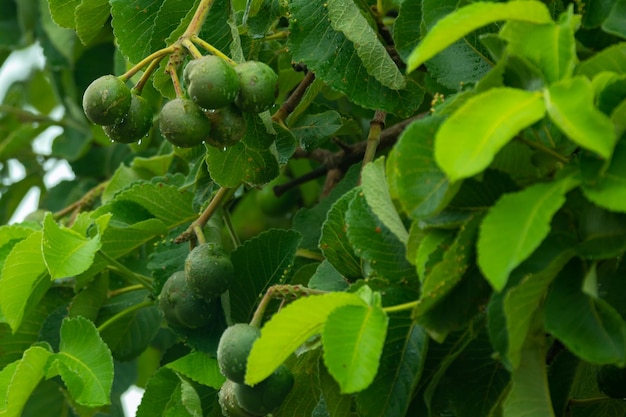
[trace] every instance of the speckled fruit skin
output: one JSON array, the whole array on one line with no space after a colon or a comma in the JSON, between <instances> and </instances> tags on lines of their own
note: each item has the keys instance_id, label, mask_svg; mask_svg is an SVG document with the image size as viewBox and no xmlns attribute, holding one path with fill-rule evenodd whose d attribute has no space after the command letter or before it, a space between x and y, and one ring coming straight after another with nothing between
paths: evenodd
<instances>
[{"instance_id":1,"label":"speckled fruit skin","mask_svg":"<svg viewBox=\"0 0 626 417\"><path fill-rule=\"evenodd\" d=\"M259 113L270 109L274 103L276 96L278 76L271 67L261 62L255 61L248 61L236 66L235 70L239 76L240 90L234 102L242 111L254 113Z\"/></svg>"},{"instance_id":2,"label":"speckled fruit skin","mask_svg":"<svg viewBox=\"0 0 626 417\"><path fill-rule=\"evenodd\" d=\"M113 125L103 126L103 130L112 141L120 143L131 143L136 142L146 135L152 126L153 118L153 112L150 103L142 97L136 94L132 94L131 105L126 115L119 121Z\"/></svg>"},{"instance_id":3,"label":"speckled fruit skin","mask_svg":"<svg viewBox=\"0 0 626 417\"><path fill-rule=\"evenodd\" d=\"M206 299L212 299L218 297L229 289L234 278L234 270L233 265L228 255L221 244L208 242L197 246L190 252L185 261L184 269L188 286L199 296Z\"/></svg>"},{"instance_id":4,"label":"speckled fruit skin","mask_svg":"<svg viewBox=\"0 0 626 417\"><path fill-rule=\"evenodd\" d=\"M95 124L104 126L113 124L125 116L129 109L131 104L131 94L130 90L123 81L112 75L105 75L94 80L87 88L84 93L82 102L84 111L87 118Z\"/></svg>"},{"instance_id":5,"label":"speckled fruit skin","mask_svg":"<svg viewBox=\"0 0 626 417\"><path fill-rule=\"evenodd\" d=\"M166 281L158 298L158 307L167 322L172 325L180 327L191 328L198 328L209 324L213 316L213 307L210 302L197 296L187 285L184 271L177 271Z\"/></svg>"},{"instance_id":6,"label":"speckled fruit skin","mask_svg":"<svg viewBox=\"0 0 626 417\"><path fill-rule=\"evenodd\" d=\"M237 74L232 66L220 58L210 55L203 57L189 62L185 67L183 74L183 78L186 85L189 97L199 106L205 109L218 109L233 103L239 91L239 80Z\"/></svg>"},{"instance_id":7,"label":"speckled fruit skin","mask_svg":"<svg viewBox=\"0 0 626 417\"><path fill-rule=\"evenodd\" d=\"M253 387L243 384L236 384L234 388L235 397L238 403L243 409L252 414L259 415L265 415L270 413L276 409L282 404L294 385L294 377L290 370L282 364L278 369L267 378Z\"/></svg>"},{"instance_id":8,"label":"speckled fruit skin","mask_svg":"<svg viewBox=\"0 0 626 417\"><path fill-rule=\"evenodd\" d=\"M260 335L259 329L248 324L242 323L238 323L227 328L223 333L218 344L217 353L217 358L219 367L222 374L232 381L239 383L243 383L245 375L247 360L254 342Z\"/></svg>"},{"instance_id":9,"label":"speckled fruit skin","mask_svg":"<svg viewBox=\"0 0 626 417\"><path fill-rule=\"evenodd\" d=\"M240 406L234 393L234 389L236 384L232 381L226 380L218 392L218 402L222 411L223 416L228 417L255 417L255 415L247 412Z\"/></svg>"},{"instance_id":10,"label":"speckled fruit skin","mask_svg":"<svg viewBox=\"0 0 626 417\"><path fill-rule=\"evenodd\" d=\"M206 142L212 146L221 149L234 145L240 141L245 135L247 125L240 110L233 105L231 105L211 113L207 115L211 122L212 126L211 132Z\"/></svg>"},{"instance_id":11,"label":"speckled fruit skin","mask_svg":"<svg viewBox=\"0 0 626 417\"><path fill-rule=\"evenodd\" d=\"M192 100L184 98L177 98L166 103L161 110L159 125L163 137L171 143L177 146L187 148L201 144L210 135L211 126L210 122L204 113Z\"/></svg>"},{"instance_id":12,"label":"speckled fruit skin","mask_svg":"<svg viewBox=\"0 0 626 417\"><path fill-rule=\"evenodd\" d=\"M597 372L597 383L600 390L609 397L616 399L626 399L626 368L622 368L612 365L602 365Z\"/></svg>"}]
</instances>

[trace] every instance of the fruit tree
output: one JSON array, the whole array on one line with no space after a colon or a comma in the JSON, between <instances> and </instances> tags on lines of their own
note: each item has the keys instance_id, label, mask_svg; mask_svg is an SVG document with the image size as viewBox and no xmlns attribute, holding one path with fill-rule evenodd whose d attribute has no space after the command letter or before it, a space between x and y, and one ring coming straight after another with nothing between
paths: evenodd
<instances>
[{"instance_id":1,"label":"fruit tree","mask_svg":"<svg viewBox=\"0 0 626 417\"><path fill-rule=\"evenodd\" d=\"M146 389L135 416L401 417L406 416L509 417L626 416L626 17L625 0L513 0L0 0L0 63L11 61L13 52L33 45L45 56L45 64L7 84L0 106L0 416L123 416L120 397L132 384ZM38 205L24 220L11 221L27 191L40 190ZM59 160L68 164L75 177L52 184L44 176ZM11 175L17 165L25 172L20 178Z\"/></svg>"}]
</instances>

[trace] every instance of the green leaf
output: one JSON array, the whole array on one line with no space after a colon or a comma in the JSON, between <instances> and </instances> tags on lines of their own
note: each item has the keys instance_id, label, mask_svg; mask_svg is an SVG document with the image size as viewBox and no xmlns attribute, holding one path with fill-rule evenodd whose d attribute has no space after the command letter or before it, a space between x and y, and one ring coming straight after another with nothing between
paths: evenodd
<instances>
[{"instance_id":1,"label":"green leaf","mask_svg":"<svg viewBox=\"0 0 626 417\"><path fill-rule=\"evenodd\" d=\"M608 168L601 177L598 183L592 186L583 184L583 191L585 196L594 203L611 211L626 212L626 142L620 141L615 146L610 164Z\"/></svg>"},{"instance_id":2,"label":"green leaf","mask_svg":"<svg viewBox=\"0 0 626 417\"><path fill-rule=\"evenodd\" d=\"M626 214L609 211L590 203L583 199L576 208L580 211L578 221L578 236L579 242L576 248L577 253L582 257L588 259L606 259L618 256L626 249Z\"/></svg>"},{"instance_id":3,"label":"green leaf","mask_svg":"<svg viewBox=\"0 0 626 417\"><path fill-rule=\"evenodd\" d=\"M441 261L435 264L423 281L420 298L413 312L413 317L418 318L423 315L431 309L438 303L460 282L474 257L474 244L478 227L479 218L474 218L460 228L454 240L449 247L444 253Z\"/></svg>"},{"instance_id":4,"label":"green leaf","mask_svg":"<svg viewBox=\"0 0 626 417\"><path fill-rule=\"evenodd\" d=\"M435 136L435 157L439 165L452 182L475 175L489 166L498 151L523 129L542 119L545 113L542 94L509 88L495 88L472 97L465 102L448 118L444 120Z\"/></svg>"},{"instance_id":5,"label":"green leaf","mask_svg":"<svg viewBox=\"0 0 626 417\"><path fill-rule=\"evenodd\" d=\"M350 203L358 192L357 190L353 189L342 196L334 203L328 211L326 219L322 225L319 246L327 261L342 275L349 279L357 279L363 276L359 257L355 254L354 249L347 238L347 226L345 217Z\"/></svg>"},{"instance_id":6,"label":"green leaf","mask_svg":"<svg viewBox=\"0 0 626 417\"><path fill-rule=\"evenodd\" d=\"M311 296L296 300L279 311L262 327L260 338L255 342L248 358L245 383L252 385L258 383L267 377L306 341L311 337L322 332L328 316L338 307L349 305L364 305L363 301L358 295L340 292L333 292L328 294Z\"/></svg>"},{"instance_id":7,"label":"green leaf","mask_svg":"<svg viewBox=\"0 0 626 417\"><path fill-rule=\"evenodd\" d=\"M507 41L507 52L517 55L527 60L541 70L545 78L546 85L571 76L577 60L574 33L580 23L580 16L574 16L572 8L562 15L558 24L553 23L538 25L533 23L512 21L507 23L500 32L500 36Z\"/></svg>"},{"instance_id":8,"label":"green leaf","mask_svg":"<svg viewBox=\"0 0 626 417\"><path fill-rule=\"evenodd\" d=\"M342 393L346 394L360 391L368 387L372 382L377 372L387 330L388 317L382 309L374 306L358 305L347 305L336 308L329 314L322 332L322 341L324 348L324 362L330 373L339 384Z\"/></svg>"},{"instance_id":9,"label":"green leaf","mask_svg":"<svg viewBox=\"0 0 626 417\"><path fill-rule=\"evenodd\" d=\"M366 389L358 394L357 401L361 415L365 417L392 417L406 415L415 388L421 376L426 356L429 338L427 334L423 328L414 324L408 316L401 317L392 315L389 319L387 334L378 372L372 384Z\"/></svg>"},{"instance_id":10,"label":"green leaf","mask_svg":"<svg viewBox=\"0 0 626 417\"><path fill-rule=\"evenodd\" d=\"M47 271L41 251L42 232L33 232L26 238L16 244L6 258L2 270L0 281L0 304L5 321L11 326L13 333L17 331L27 310L34 307L50 285L50 280L47 275Z\"/></svg>"},{"instance_id":11,"label":"green leaf","mask_svg":"<svg viewBox=\"0 0 626 417\"><path fill-rule=\"evenodd\" d=\"M368 278L376 278L381 280L386 284L400 284L407 289L417 287L417 278L414 267L406 260L406 245L393 234L373 212L362 193L357 193L350 203L344 219L347 226L347 237L355 252L365 263L363 268Z\"/></svg>"},{"instance_id":12,"label":"green leaf","mask_svg":"<svg viewBox=\"0 0 626 417\"><path fill-rule=\"evenodd\" d=\"M333 110L329 110L322 113L305 115L298 119L294 125L289 127L291 132L299 142L303 149L308 150L317 148L340 129L342 125L341 117L339 113Z\"/></svg>"},{"instance_id":13,"label":"green leaf","mask_svg":"<svg viewBox=\"0 0 626 417\"><path fill-rule=\"evenodd\" d=\"M35 346L26 349L21 359L5 367L0 373L0 416L7 417L17 417L21 416L23 408L32 393L38 384L43 379L45 366L52 353L43 347Z\"/></svg>"},{"instance_id":14,"label":"green leaf","mask_svg":"<svg viewBox=\"0 0 626 417\"><path fill-rule=\"evenodd\" d=\"M283 283L286 275L291 267L301 238L300 234L292 230L284 230L274 229L265 232L249 240L232 252L231 257L234 267L236 279L230 289L231 316L234 322L249 322L260 295L264 294L268 287L275 284Z\"/></svg>"},{"instance_id":15,"label":"green leaf","mask_svg":"<svg viewBox=\"0 0 626 417\"><path fill-rule=\"evenodd\" d=\"M110 15L110 11L111 7L108 0L82 0L75 10L76 22L76 31L78 36L82 43L86 45L91 43L99 34Z\"/></svg>"},{"instance_id":16,"label":"green leaf","mask_svg":"<svg viewBox=\"0 0 626 417\"><path fill-rule=\"evenodd\" d=\"M218 364L216 359L202 352L193 352L167 364L166 367L175 371L194 381L213 388L219 389L225 381L225 377L220 373Z\"/></svg>"},{"instance_id":17,"label":"green leaf","mask_svg":"<svg viewBox=\"0 0 626 417\"><path fill-rule=\"evenodd\" d=\"M385 171L385 159L382 157L375 161L364 166L362 172L362 190L368 204L374 213L382 222L402 243L406 244L408 240L408 233L393 203L386 180Z\"/></svg>"},{"instance_id":18,"label":"green leaf","mask_svg":"<svg viewBox=\"0 0 626 417\"><path fill-rule=\"evenodd\" d=\"M582 262L578 259L574 259L564 268L555 280L545 300L545 329L557 338L572 352L585 361L596 364L616 364L623 366L626 360L626 324L620 315L605 301L591 297L582 290L584 275Z\"/></svg>"},{"instance_id":19,"label":"green leaf","mask_svg":"<svg viewBox=\"0 0 626 417\"><path fill-rule=\"evenodd\" d=\"M574 77L551 85L545 92L545 105L550 117L554 122L570 139L584 148L595 152L604 158L609 158L616 141L616 137L613 125L607 116L594 107L594 98L591 83L586 77Z\"/></svg>"},{"instance_id":20,"label":"green leaf","mask_svg":"<svg viewBox=\"0 0 626 417\"><path fill-rule=\"evenodd\" d=\"M522 352L520 366L512 374L511 388L503 405L503 415L509 416L548 417L554 417L551 401L545 359L544 337L543 333L536 330L529 336Z\"/></svg>"},{"instance_id":21,"label":"green leaf","mask_svg":"<svg viewBox=\"0 0 626 417\"><path fill-rule=\"evenodd\" d=\"M319 363L321 354L319 350L315 350L306 352L295 358L290 368L294 375L295 383L290 393L280 407L272 415L276 417L313 416L313 412L321 395L319 374L321 373Z\"/></svg>"},{"instance_id":22,"label":"green leaf","mask_svg":"<svg viewBox=\"0 0 626 417\"><path fill-rule=\"evenodd\" d=\"M397 90L386 87L368 72L368 69L360 57L353 42L341 32L334 29L331 24L320 25L320 22L328 22L330 15L325 1L296 0L288 3L291 14L288 47L293 55L292 59L297 62L302 62L333 89L341 92L356 104L369 109L379 109L402 116L408 116L417 110L423 99L423 91L414 78L407 78L407 89ZM369 61L383 58L377 55Z\"/></svg>"},{"instance_id":23,"label":"green leaf","mask_svg":"<svg viewBox=\"0 0 626 417\"><path fill-rule=\"evenodd\" d=\"M377 79L384 86L396 90L406 88L406 80L381 43L376 32L362 14L360 10L352 0L331 0L327 2L328 14L331 25L335 30L343 33L353 44L357 54L370 75Z\"/></svg>"},{"instance_id":24,"label":"green leaf","mask_svg":"<svg viewBox=\"0 0 626 417\"><path fill-rule=\"evenodd\" d=\"M416 219L430 216L441 210L455 194L460 184L451 185L448 179L435 162L433 151L433 138L443 119L431 116L411 123L403 132L394 148L396 163L390 167L388 162L388 170L392 169L396 172L395 179L395 184L400 202L404 210L412 217Z\"/></svg>"},{"instance_id":25,"label":"green leaf","mask_svg":"<svg viewBox=\"0 0 626 417\"><path fill-rule=\"evenodd\" d=\"M603 72L609 72L622 73L626 72L626 42L623 42L610 46L595 54L578 65L576 69L576 74L588 76L588 78L593 78L594 76Z\"/></svg>"},{"instance_id":26,"label":"green leaf","mask_svg":"<svg viewBox=\"0 0 626 417\"><path fill-rule=\"evenodd\" d=\"M42 250L45 263L52 279L64 278L74 276L86 271L93 262L95 254L101 248L100 233L93 238L88 238L73 230L58 226L51 213L47 213L43 222ZM110 216L106 216L105 223L105 228Z\"/></svg>"},{"instance_id":27,"label":"green leaf","mask_svg":"<svg viewBox=\"0 0 626 417\"><path fill-rule=\"evenodd\" d=\"M550 230L550 222L553 216L565 201L565 194L577 185L577 181L570 176L563 179L547 183L534 184L519 192L507 194L500 198L485 217L481 226L477 245L478 255L478 264L487 279L494 288L499 291L503 289L508 279L510 272L524 260L539 246Z\"/></svg>"},{"instance_id":28,"label":"green leaf","mask_svg":"<svg viewBox=\"0 0 626 417\"><path fill-rule=\"evenodd\" d=\"M536 23L548 23L552 21L550 14L545 5L537 1L512 1L507 3L497 3L477 2L458 9L440 20L426 35L417 47L408 58L408 72L412 71L456 41L473 31L488 24L503 20L518 20Z\"/></svg>"},{"instance_id":29,"label":"green leaf","mask_svg":"<svg viewBox=\"0 0 626 417\"><path fill-rule=\"evenodd\" d=\"M405 62L410 53L416 46L421 36L421 32L420 28L422 20L421 0L405 0L400 4L398 16L395 20L393 26L393 36L396 49L401 57Z\"/></svg>"},{"instance_id":30,"label":"green leaf","mask_svg":"<svg viewBox=\"0 0 626 417\"><path fill-rule=\"evenodd\" d=\"M168 409L168 404L173 396L179 391L180 380L174 371L166 367L160 367L150 378L146 386L144 394L137 410L136 417L144 417L165 416Z\"/></svg>"},{"instance_id":31,"label":"green leaf","mask_svg":"<svg viewBox=\"0 0 626 417\"><path fill-rule=\"evenodd\" d=\"M61 339L59 351L50 358L46 375L47 379L60 374L72 397L78 404L93 407L110 404L110 396L113 379L113 361L108 347L101 339L96 328L92 322L80 316L75 318L64 319L61 328Z\"/></svg>"},{"instance_id":32,"label":"green leaf","mask_svg":"<svg viewBox=\"0 0 626 417\"><path fill-rule=\"evenodd\" d=\"M618 36L622 38L626 38L626 1L622 0L617 0L613 6L609 14L606 19L602 25L602 29L606 32Z\"/></svg>"},{"instance_id":33,"label":"green leaf","mask_svg":"<svg viewBox=\"0 0 626 417\"><path fill-rule=\"evenodd\" d=\"M75 15L75 10L80 4L82 0L50 0L48 4L52 18L57 25L66 28L74 29L76 24Z\"/></svg>"}]
</instances>

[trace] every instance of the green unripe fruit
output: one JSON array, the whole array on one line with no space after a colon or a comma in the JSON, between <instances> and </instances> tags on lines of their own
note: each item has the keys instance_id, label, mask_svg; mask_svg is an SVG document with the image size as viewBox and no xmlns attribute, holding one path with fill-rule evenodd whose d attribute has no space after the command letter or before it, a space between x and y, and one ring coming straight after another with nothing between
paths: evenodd
<instances>
[{"instance_id":1,"label":"green unripe fruit","mask_svg":"<svg viewBox=\"0 0 626 417\"><path fill-rule=\"evenodd\" d=\"M217 360L221 373L230 380L239 383L243 383L245 375L247 362L248 357L254 342L260 335L260 329L244 323L239 323L227 328L223 333L218 344L217 353Z\"/></svg>"},{"instance_id":2,"label":"green unripe fruit","mask_svg":"<svg viewBox=\"0 0 626 417\"><path fill-rule=\"evenodd\" d=\"M227 379L218 392L218 402L222 411L222 414L226 417L254 417L254 415L247 412L240 406L235 395L234 390L236 383Z\"/></svg>"},{"instance_id":3,"label":"green unripe fruit","mask_svg":"<svg viewBox=\"0 0 626 417\"><path fill-rule=\"evenodd\" d=\"M274 103L276 97L278 76L271 67L261 62L255 61L249 61L238 65L234 68L239 77L240 90L234 102L242 111L254 113L259 113L268 110Z\"/></svg>"},{"instance_id":4,"label":"green unripe fruit","mask_svg":"<svg viewBox=\"0 0 626 417\"><path fill-rule=\"evenodd\" d=\"M270 413L276 409L282 404L294 385L294 376L286 366L282 365L267 378L253 387L243 384L235 384L234 391L237 401L242 408L252 414L259 415L265 415Z\"/></svg>"},{"instance_id":5,"label":"green unripe fruit","mask_svg":"<svg viewBox=\"0 0 626 417\"><path fill-rule=\"evenodd\" d=\"M275 186L282 185L292 180L284 174L280 174L280 175L265 185L257 194L257 201L263 213L269 216L277 216L285 214L295 207L299 198L299 190L296 188L291 188L279 196L276 196L274 189Z\"/></svg>"},{"instance_id":6,"label":"green unripe fruit","mask_svg":"<svg viewBox=\"0 0 626 417\"><path fill-rule=\"evenodd\" d=\"M622 368L612 365L602 365L597 373L597 383L600 390L609 397L617 399L626 399L626 368Z\"/></svg>"},{"instance_id":7,"label":"green unripe fruit","mask_svg":"<svg viewBox=\"0 0 626 417\"><path fill-rule=\"evenodd\" d=\"M152 126L153 116L152 108L149 102L142 97L136 94L132 94L131 105L126 115L119 121L113 125L103 126L103 130L112 141L122 143L131 143L136 142L146 135Z\"/></svg>"},{"instance_id":8,"label":"green unripe fruit","mask_svg":"<svg viewBox=\"0 0 626 417\"><path fill-rule=\"evenodd\" d=\"M162 109L159 124L162 136L171 143L177 146L185 148L192 147L201 144L209 135L211 129L211 125L209 120L201 109L191 100L184 98L177 98L166 103Z\"/></svg>"},{"instance_id":9,"label":"green unripe fruit","mask_svg":"<svg viewBox=\"0 0 626 417\"><path fill-rule=\"evenodd\" d=\"M210 302L197 296L191 288L187 285L185 273L181 270L171 275L165 283L158 298L158 307L167 322L172 325L181 327L192 328L202 327L209 324L213 315L213 307Z\"/></svg>"},{"instance_id":10,"label":"green unripe fruit","mask_svg":"<svg viewBox=\"0 0 626 417\"><path fill-rule=\"evenodd\" d=\"M208 114L210 120L212 125L211 132L206 142L211 145L220 149L234 145L242 139L246 131L246 122L240 110L234 106L229 106Z\"/></svg>"},{"instance_id":11,"label":"green unripe fruit","mask_svg":"<svg viewBox=\"0 0 626 417\"><path fill-rule=\"evenodd\" d=\"M208 55L196 60L190 61L186 66L183 75L189 97L199 106L205 109L218 109L226 106L232 103L237 95L240 89L238 76L233 67L222 59L212 55Z\"/></svg>"},{"instance_id":12,"label":"green unripe fruit","mask_svg":"<svg viewBox=\"0 0 626 417\"><path fill-rule=\"evenodd\" d=\"M192 290L199 296L206 299L210 299L218 297L229 289L234 278L234 272L233 265L228 254L225 251L221 244L215 243L204 243L196 247L190 252L185 261L184 269L186 274L187 283Z\"/></svg>"},{"instance_id":13,"label":"green unripe fruit","mask_svg":"<svg viewBox=\"0 0 626 417\"><path fill-rule=\"evenodd\" d=\"M104 126L114 124L127 114L131 104L131 92L124 82L112 75L105 75L95 80L88 86L83 95L83 109L88 119L95 124Z\"/></svg>"}]
</instances>

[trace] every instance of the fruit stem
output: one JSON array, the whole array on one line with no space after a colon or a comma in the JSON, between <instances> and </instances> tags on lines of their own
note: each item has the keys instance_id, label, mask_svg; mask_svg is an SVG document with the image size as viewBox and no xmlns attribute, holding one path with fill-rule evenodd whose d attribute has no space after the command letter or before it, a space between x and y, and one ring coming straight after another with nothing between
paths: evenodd
<instances>
[{"instance_id":1,"label":"fruit stem","mask_svg":"<svg viewBox=\"0 0 626 417\"><path fill-rule=\"evenodd\" d=\"M289 37L291 31L285 30L284 31L280 31L270 35L265 36L262 41L267 41L284 39Z\"/></svg>"},{"instance_id":2,"label":"fruit stem","mask_svg":"<svg viewBox=\"0 0 626 417\"><path fill-rule=\"evenodd\" d=\"M196 224L193 228L197 241L200 244L204 244L206 243L206 239L203 232L202 227Z\"/></svg>"},{"instance_id":3,"label":"fruit stem","mask_svg":"<svg viewBox=\"0 0 626 417\"><path fill-rule=\"evenodd\" d=\"M388 307L384 307L382 310L387 313L400 312L400 311L411 310L415 308L419 302L419 300L415 300L415 301L405 303Z\"/></svg>"},{"instance_id":4,"label":"fruit stem","mask_svg":"<svg viewBox=\"0 0 626 417\"><path fill-rule=\"evenodd\" d=\"M364 166L368 163L374 160L379 142L380 141L381 133L384 127L386 116L386 112L381 110L376 110L374 116L370 122L370 129L368 134L366 147L364 156L363 157L362 166Z\"/></svg>"},{"instance_id":5,"label":"fruit stem","mask_svg":"<svg viewBox=\"0 0 626 417\"><path fill-rule=\"evenodd\" d=\"M147 299L139 303L135 304L129 307L114 315L101 324L97 329L100 334L108 327L121 318L129 314L139 310L143 308L148 307L154 304L154 300Z\"/></svg>"},{"instance_id":6,"label":"fruit stem","mask_svg":"<svg viewBox=\"0 0 626 417\"><path fill-rule=\"evenodd\" d=\"M296 300L296 299L312 295L319 295L327 293L327 291L312 289L299 285L276 284L268 288L268 289L259 303L249 324L254 327L259 328L261 327L265 312L270 301L275 298Z\"/></svg>"},{"instance_id":7,"label":"fruit stem","mask_svg":"<svg viewBox=\"0 0 626 417\"><path fill-rule=\"evenodd\" d=\"M129 79L144 67L153 61L159 62L164 56L174 52L176 48L173 46L169 46L159 50L149 55L136 64L125 73L117 78L125 82ZM154 69L152 67L152 72Z\"/></svg>"},{"instance_id":8,"label":"fruit stem","mask_svg":"<svg viewBox=\"0 0 626 417\"><path fill-rule=\"evenodd\" d=\"M236 231L232 222L232 219L228 210L223 210L223 217L224 223L229 234L233 242L235 248L239 247L241 245L241 241L239 237L236 232Z\"/></svg>"},{"instance_id":9,"label":"fruit stem","mask_svg":"<svg viewBox=\"0 0 626 417\"><path fill-rule=\"evenodd\" d=\"M315 74L311 71L309 71L302 80L290 96L285 100L281 106L272 117L272 121L284 125L285 120L295 109L302 99L308 87L312 84L315 79Z\"/></svg>"},{"instance_id":10,"label":"fruit stem","mask_svg":"<svg viewBox=\"0 0 626 417\"><path fill-rule=\"evenodd\" d=\"M149 79L152 74L158 66L162 59L154 59L149 65L145 72L142 75L139 80L136 84L134 88L139 95L140 95L145 85Z\"/></svg>"},{"instance_id":11,"label":"fruit stem","mask_svg":"<svg viewBox=\"0 0 626 417\"><path fill-rule=\"evenodd\" d=\"M203 228L212 216L231 193L233 193L236 188L229 188L221 187L215 194L206 208L196 220L182 233L173 241L176 243L181 243L190 240L195 233L195 228L198 227Z\"/></svg>"},{"instance_id":12,"label":"fruit stem","mask_svg":"<svg viewBox=\"0 0 626 417\"><path fill-rule=\"evenodd\" d=\"M136 281L148 290L153 291L152 279L146 276L136 273L125 266L118 261L107 254L103 251L99 249L98 254L105 259L108 263L109 268L126 278L132 281Z\"/></svg>"},{"instance_id":13,"label":"fruit stem","mask_svg":"<svg viewBox=\"0 0 626 417\"><path fill-rule=\"evenodd\" d=\"M198 59L202 57L203 56L202 54L192 42L188 39L184 39L183 41L182 39L182 44L191 54L194 58L194 59Z\"/></svg>"},{"instance_id":14,"label":"fruit stem","mask_svg":"<svg viewBox=\"0 0 626 417\"><path fill-rule=\"evenodd\" d=\"M213 4L213 0L200 0L197 8L187 28L181 38L188 39L198 35L208 15L209 11Z\"/></svg>"},{"instance_id":15,"label":"fruit stem","mask_svg":"<svg viewBox=\"0 0 626 417\"><path fill-rule=\"evenodd\" d=\"M196 44L205 49L214 55L217 56L230 64L230 65L235 66L238 64L236 62L227 56L218 49L213 46L196 35L190 37L191 42Z\"/></svg>"},{"instance_id":16,"label":"fruit stem","mask_svg":"<svg viewBox=\"0 0 626 417\"><path fill-rule=\"evenodd\" d=\"M141 284L134 284L136 285L132 285L114 290L108 292L108 297L111 298L115 296L139 290L145 289L145 287Z\"/></svg>"}]
</instances>

